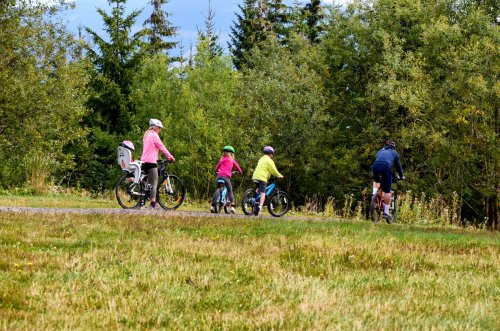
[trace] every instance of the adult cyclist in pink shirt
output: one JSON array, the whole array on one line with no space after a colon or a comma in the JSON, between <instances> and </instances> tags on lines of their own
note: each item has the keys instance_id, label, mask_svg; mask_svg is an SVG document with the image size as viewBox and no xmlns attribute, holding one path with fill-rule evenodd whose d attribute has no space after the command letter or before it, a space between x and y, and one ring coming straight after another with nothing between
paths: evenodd
<instances>
[{"instance_id":1,"label":"adult cyclist in pink shirt","mask_svg":"<svg viewBox=\"0 0 500 331\"><path fill-rule=\"evenodd\" d=\"M175 159L162 142L159 136L160 131L163 127L162 123L157 119L150 119L149 124L150 125L149 129L145 132L143 140L143 152L141 157L142 165L142 170L149 175L149 182L152 186L151 195L151 208L156 208L156 196L158 181L158 172L157 168L158 152L161 151L169 161L175 161Z\"/></svg>"},{"instance_id":2,"label":"adult cyclist in pink shirt","mask_svg":"<svg viewBox=\"0 0 500 331\"><path fill-rule=\"evenodd\" d=\"M242 170L234 158L235 150L233 147L228 145L223 147L223 154L216 167L215 170L217 174L216 183L220 180L224 180L227 191L227 199L230 205L229 212L235 214L234 201L234 196L232 188L231 180L233 165L241 175ZM212 199L211 211L215 212L215 206L217 199L217 197L215 193Z\"/></svg>"}]
</instances>

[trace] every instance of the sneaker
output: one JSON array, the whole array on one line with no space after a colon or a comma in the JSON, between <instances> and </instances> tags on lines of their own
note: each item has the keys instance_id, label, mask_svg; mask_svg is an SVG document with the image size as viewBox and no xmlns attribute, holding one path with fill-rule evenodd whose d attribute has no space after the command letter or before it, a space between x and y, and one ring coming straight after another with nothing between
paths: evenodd
<instances>
[{"instance_id":1,"label":"sneaker","mask_svg":"<svg viewBox=\"0 0 500 331\"><path fill-rule=\"evenodd\" d=\"M256 206L255 206L253 210L253 214L256 216L258 216L258 215L262 208L262 207L258 205Z\"/></svg>"},{"instance_id":2,"label":"sneaker","mask_svg":"<svg viewBox=\"0 0 500 331\"><path fill-rule=\"evenodd\" d=\"M393 219L392 215L384 213L384 217L383 215L384 218L388 224L392 224L393 220Z\"/></svg>"},{"instance_id":3,"label":"sneaker","mask_svg":"<svg viewBox=\"0 0 500 331\"><path fill-rule=\"evenodd\" d=\"M229 209L229 213L234 214L236 214L235 209L234 207L230 207Z\"/></svg>"},{"instance_id":4,"label":"sneaker","mask_svg":"<svg viewBox=\"0 0 500 331\"><path fill-rule=\"evenodd\" d=\"M215 213L216 211L214 206L212 205L211 204L210 209L211 213Z\"/></svg>"},{"instance_id":5,"label":"sneaker","mask_svg":"<svg viewBox=\"0 0 500 331\"><path fill-rule=\"evenodd\" d=\"M157 209L158 207L156 203L157 202L151 202L150 208L153 209Z\"/></svg>"}]
</instances>

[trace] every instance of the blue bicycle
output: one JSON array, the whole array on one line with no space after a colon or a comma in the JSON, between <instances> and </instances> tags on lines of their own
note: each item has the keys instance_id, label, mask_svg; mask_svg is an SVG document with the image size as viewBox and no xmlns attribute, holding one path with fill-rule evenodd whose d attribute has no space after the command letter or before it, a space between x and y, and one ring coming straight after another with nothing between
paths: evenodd
<instances>
[{"instance_id":1,"label":"blue bicycle","mask_svg":"<svg viewBox=\"0 0 500 331\"><path fill-rule=\"evenodd\" d=\"M221 213L223 208L226 214L233 212L234 214L234 208L230 208L230 201L228 201L228 190L226 186L226 183L224 179L217 179L217 185L216 190L213 195L211 205L211 213ZM237 174L237 172L233 170L232 174L233 176Z\"/></svg>"},{"instance_id":2,"label":"blue bicycle","mask_svg":"<svg viewBox=\"0 0 500 331\"><path fill-rule=\"evenodd\" d=\"M225 181L223 179L219 179L218 181L217 179L217 188L214 194L212 199L211 210L212 213L221 213L222 209L224 209L224 211L227 215L229 212L228 207L227 194L227 190Z\"/></svg>"},{"instance_id":3,"label":"blue bicycle","mask_svg":"<svg viewBox=\"0 0 500 331\"><path fill-rule=\"evenodd\" d=\"M265 206L267 204L268 211L272 216L279 217L283 216L290 208L290 201L289 197L287 193L279 189L275 181L268 184L265 192L266 198L264 204ZM249 189L244 192L242 199L242 206L243 212L247 215L253 215L253 207L259 204L260 199L257 193L257 189Z\"/></svg>"}]
</instances>

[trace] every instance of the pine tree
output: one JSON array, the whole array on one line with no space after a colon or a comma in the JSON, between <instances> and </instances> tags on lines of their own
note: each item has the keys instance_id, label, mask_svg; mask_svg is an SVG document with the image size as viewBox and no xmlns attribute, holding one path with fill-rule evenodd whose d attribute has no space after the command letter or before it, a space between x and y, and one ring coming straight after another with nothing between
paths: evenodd
<instances>
[{"instance_id":1,"label":"pine tree","mask_svg":"<svg viewBox=\"0 0 500 331\"><path fill-rule=\"evenodd\" d=\"M283 43L286 43L287 38L289 37L290 31L291 14L288 6L284 4L282 0L269 0L266 4L268 9L267 12L266 20L271 28L272 33L277 39Z\"/></svg>"},{"instance_id":2,"label":"pine tree","mask_svg":"<svg viewBox=\"0 0 500 331\"><path fill-rule=\"evenodd\" d=\"M127 132L132 112L132 106L128 99L132 75L139 66L144 55L144 48L141 40L144 35L144 29L131 36L131 31L141 11L136 10L125 17L125 6L126 0L113 0L114 7L110 16L102 9L97 9L103 20L109 38L109 42L90 29L86 28L98 50L88 48L88 54L95 68L95 73L91 85L94 91L89 100L89 107L102 119L101 128L111 133ZM92 119L93 124L98 124Z\"/></svg>"},{"instance_id":3,"label":"pine tree","mask_svg":"<svg viewBox=\"0 0 500 331\"><path fill-rule=\"evenodd\" d=\"M236 14L237 18L237 22L233 21L234 26L231 27L231 40L228 45L233 56L233 63L237 69L241 69L246 63L246 57L253 47L266 39L267 33L270 28L268 23L266 22L265 17L268 8L262 0L245 0L243 6L239 5L238 6L242 14Z\"/></svg>"},{"instance_id":4,"label":"pine tree","mask_svg":"<svg viewBox=\"0 0 500 331\"><path fill-rule=\"evenodd\" d=\"M150 17L144 22L144 26L147 27L146 32L148 38L150 54L158 54L173 49L177 44L177 42L165 41L165 39L174 37L176 34L177 28L172 26L172 24L168 21L168 17L170 14L162 10L162 5L168 4L168 0L151 0L151 4L153 7L153 11Z\"/></svg>"},{"instance_id":5,"label":"pine tree","mask_svg":"<svg viewBox=\"0 0 500 331\"><path fill-rule=\"evenodd\" d=\"M311 2L305 5L303 11L307 29L306 32L306 36L311 43L316 43L319 41L319 37L324 29L322 22L324 18L323 8L320 0L311 0Z\"/></svg>"},{"instance_id":6,"label":"pine tree","mask_svg":"<svg viewBox=\"0 0 500 331\"><path fill-rule=\"evenodd\" d=\"M205 28L204 32L198 29L198 43L201 44L201 43L206 44L207 49L210 59L212 59L223 54L223 50L219 42L219 34L216 34L214 30L214 24L213 20L215 15L211 8L211 1L209 0L208 3L208 13L205 19Z\"/></svg>"}]
</instances>

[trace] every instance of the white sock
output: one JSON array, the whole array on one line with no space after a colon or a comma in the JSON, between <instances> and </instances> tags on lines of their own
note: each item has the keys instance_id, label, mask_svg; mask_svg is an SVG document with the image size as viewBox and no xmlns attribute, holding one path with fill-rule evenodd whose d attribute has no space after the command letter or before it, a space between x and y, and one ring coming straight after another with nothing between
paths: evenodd
<instances>
[{"instance_id":1,"label":"white sock","mask_svg":"<svg viewBox=\"0 0 500 331\"><path fill-rule=\"evenodd\" d=\"M385 204L384 205L384 212L385 214L389 214L389 205Z\"/></svg>"},{"instance_id":2,"label":"white sock","mask_svg":"<svg viewBox=\"0 0 500 331\"><path fill-rule=\"evenodd\" d=\"M374 187L373 189L373 193L371 194L376 195L378 191L378 188Z\"/></svg>"}]
</instances>

